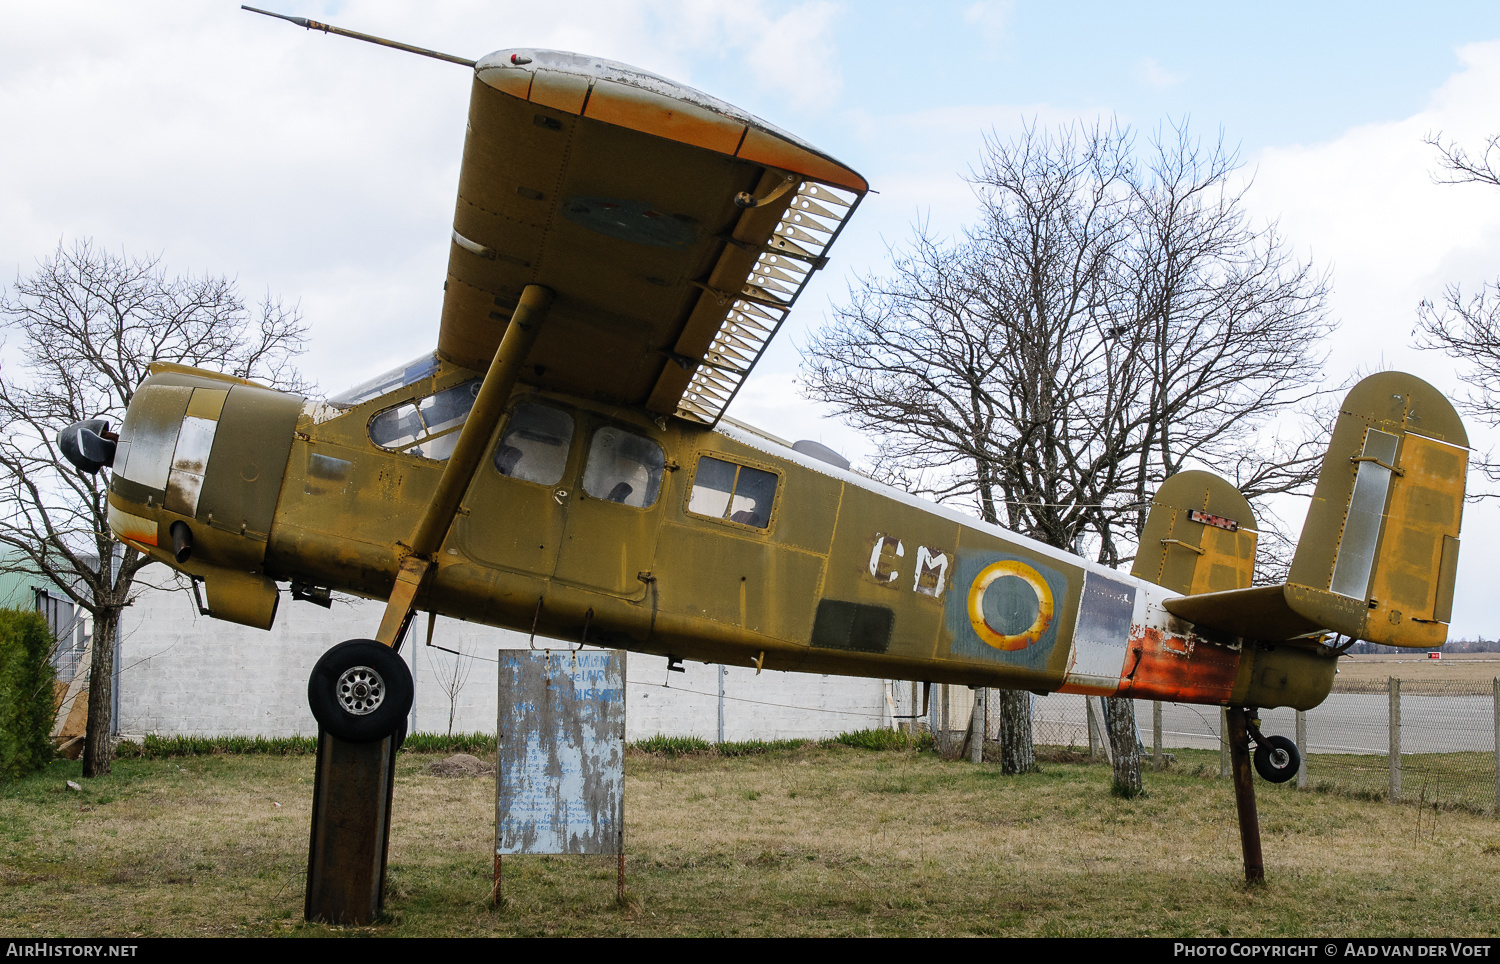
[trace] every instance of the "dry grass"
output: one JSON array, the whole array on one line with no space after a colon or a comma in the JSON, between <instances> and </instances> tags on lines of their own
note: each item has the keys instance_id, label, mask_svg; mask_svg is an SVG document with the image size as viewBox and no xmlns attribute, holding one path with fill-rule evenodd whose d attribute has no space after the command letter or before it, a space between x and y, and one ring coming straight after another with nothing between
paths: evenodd
<instances>
[{"instance_id":1,"label":"dry grass","mask_svg":"<svg viewBox=\"0 0 1500 964\"><path fill-rule=\"evenodd\" d=\"M1413 650L1409 655L1367 654L1343 657L1339 661L1339 683L1350 681L1383 683L1390 677L1413 681L1475 684L1477 692L1489 693L1493 678L1500 677L1500 653L1445 654L1441 660L1429 659L1426 652Z\"/></svg>"},{"instance_id":2,"label":"dry grass","mask_svg":"<svg viewBox=\"0 0 1500 964\"><path fill-rule=\"evenodd\" d=\"M1285 935L1494 935L1500 928L1500 896L1491 883L1500 866L1500 824L1487 818L1259 786L1269 884L1248 890L1243 884L1229 784L1197 774L1217 770L1216 754L1181 753L1175 773L1147 774L1148 796L1128 801L1110 796L1105 767L1054 763L1025 778L1003 778L992 765L941 762L934 754L813 747L739 757L628 757L628 902L615 906L613 858L507 858L505 907L489 908L494 778L445 778L425 772L436 757L404 754L399 765L386 921L373 928L345 931L300 921L312 760L306 757L222 757L118 763L116 776L86 783L82 794L63 789L78 764L63 764L0 791L0 914L10 936L377 933L383 935Z\"/></svg>"}]
</instances>

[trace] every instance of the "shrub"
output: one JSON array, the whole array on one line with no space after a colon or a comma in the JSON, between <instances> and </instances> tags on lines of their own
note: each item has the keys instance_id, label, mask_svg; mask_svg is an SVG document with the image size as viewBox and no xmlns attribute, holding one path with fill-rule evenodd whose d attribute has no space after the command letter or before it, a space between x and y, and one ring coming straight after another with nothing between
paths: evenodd
<instances>
[{"instance_id":1,"label":"shrub","mask_svg":"<svg viewBox=\"0 0 1500 964\"><path fill-rule=\"evenodd\" d=\"M698 737L673 737L658 735L632 743L631 748L643 753L668 757L677 757L693 755L707 755L716 753L716 746L709 741Z\"/></svg>"},{"instance_id":2,"label":"shrub","mask_svg":"<svg viewBox=\"0 0 1500 964\"><path fill-rule=\"evenodd\" d=\"M917 749L931 749L934 745L933 735L925 730L914 735L906 731L890 729L867 729L843 733L833 738L830 742L865 750L882 751Z\"/></svg>"},{"instance_id":3,"label":"shrub","mask_svg":"<svg viewBox=\"0 0 1500 964\"><path fill-rule=\"evenodd\" d=\"M49 659L53 645L52 636L43 617L34 611L0 610L0 779L10 780L24 776L39 768L53 756L50 734L55 712L54 671Z\"/></svg>"}]
</instances>

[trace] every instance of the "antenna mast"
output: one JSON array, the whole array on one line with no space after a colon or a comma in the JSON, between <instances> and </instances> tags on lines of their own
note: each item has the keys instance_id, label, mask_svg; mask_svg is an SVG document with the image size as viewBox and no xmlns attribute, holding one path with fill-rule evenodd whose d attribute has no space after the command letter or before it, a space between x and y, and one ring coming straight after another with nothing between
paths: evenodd
<instances>
[{"instance_id":1,"label":"antenna mast","mask_svg":"<svg viewBox=\"0 0 1500 964\"><path fill-rule=\"evenodd\" d=\"M310 30L318 30L408 52L473 68L477 62L465 58L341 28L309 19L290 16L243 5L240 9L288 21Z\"/></svg>"}]
</instances>

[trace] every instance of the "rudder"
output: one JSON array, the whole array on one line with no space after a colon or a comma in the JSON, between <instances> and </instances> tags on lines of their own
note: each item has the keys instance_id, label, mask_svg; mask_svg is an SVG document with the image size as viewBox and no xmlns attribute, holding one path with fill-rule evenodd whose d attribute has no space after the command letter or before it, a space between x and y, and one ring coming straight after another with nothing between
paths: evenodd
<instances>
[{"instance_id":1,"label":"rudder","mask_svg":"<svg viewBox=\"0 0 1500 964\"><path fill-rule=\"evenodd\" d=\"M1428 383L1405 373L1385 372L1368 377L1354 387L1343 402L1285 587L1286 602L1299 614L1337 633L1393 646L1431 648L1444 644L1451 613L1465 485L1468 439L1461 420L1449 401Z\"/></svg>"}]
</instances>

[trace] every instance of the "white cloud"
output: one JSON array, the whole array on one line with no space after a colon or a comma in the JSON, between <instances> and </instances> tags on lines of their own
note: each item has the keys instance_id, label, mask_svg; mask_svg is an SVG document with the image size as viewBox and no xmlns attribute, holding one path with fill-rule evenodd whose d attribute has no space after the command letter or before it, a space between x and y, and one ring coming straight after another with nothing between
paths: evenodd
<instances>
[{"instance_id":1,"label":"white cloud","mask_svg":"<svg viewBox=\"0 0 1500 964\"><path fill-rule=\"evenodd\" d=\"M1492 107L1500 98L1500 42L1469 45L1458 50L1462 69L1450 76L1418 113L1408 117L1354 127L1323 143L1266 149L1256 159L1255 183L1246 200L1264 219L1278 219L1283 232L1305 252L1334 268L1334 313L1343 324L1333 343L1328 376L1336 383L1355 370L1400 369L1420 375L1452 397L1466 393L1454 361L1440 354L1415 350L1411 333L1419 300L1439 297L1447 283L1461 282L1470 289L1500 273L1500 191L1475 185L1436 185L1437 155L1422 139L1435 131L1473 146L1500 129ZM1494 634L1494 610L1485 567L1473 549L1460 569L1452 635ZM1500 534L1500 508L1485 501L1466 510L1464 541L1471 547L1491 545ZM1470 441L1484 451L1500 441L1498 434L1469 418Z\"/></svg>"},{"instance_id":2,"label":"white cloud","mask_svg":"<svg viewBox=\"0 0 1500 964\"><path fill-rule=\"evenodd\" d=\"M988 47L995 47L1006 37L1013 10L1013 3L1008 0L982 0L966 7L962 16L962 21L966 26L976 29Z\"/></svg>"},{"instance_id":3,"label":"white cloud","mask_svg":"<svg viewBox=\"0 0 1500 964\"><path fill-rule=\"evenodd\" d=\"M0 7L0 116L7 118L8 144L0 162L0 285L54 249L60 238L92 236L112 249L162 253L169 268L237 275L247 297L270 291L301 303L314 328L305 368L326 389L335 390L433 346L470 86L465 70L221 6L163 0L138 6L81 2L56 9L9 5ZM764 103L786 104L793 98L823 111L842 86L832 38L840 7L824 0L803 3L575 0L541 6L471 0L420 8L385 0L322 4L290 0L286 12L467 57L515 45L581 49L694 84L693 68L718 51Z\"/></svg>"},{"instance_id":4,"label":"white cloud","mask_svg":"<svg viewBox=\"0 0 1500 964\"><path fill-rule=\"evenodd\" d=\"M1184 79L1183 75L1171 72L1157 62L1155 58L1148 56L1138 61L1134 70L1134 74L1137 80L1146 86L1157 89L1166 89L1180 84Z\"/></svg>"}]
</instances>

